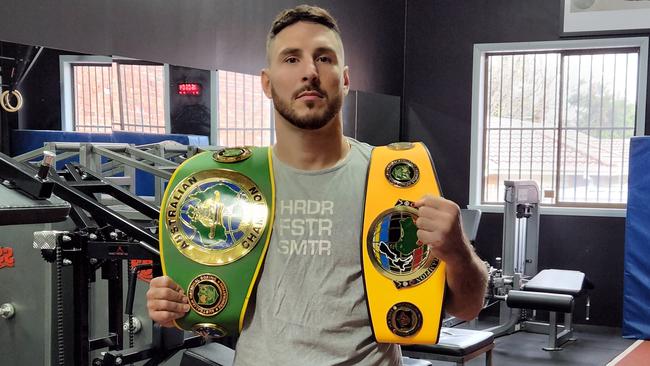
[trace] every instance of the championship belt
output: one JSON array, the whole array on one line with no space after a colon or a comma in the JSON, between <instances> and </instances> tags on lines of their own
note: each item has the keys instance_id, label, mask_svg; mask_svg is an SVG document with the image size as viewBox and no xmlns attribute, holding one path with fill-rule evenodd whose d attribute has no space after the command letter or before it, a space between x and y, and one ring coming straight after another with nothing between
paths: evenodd
<instances>
[{"instance_id":1,"label":"championship belt","mask_svg":"<svg viewBox=\"0 0 650 366\"><path fill-rule=\"evenodd\" d=\"M435 171L428 151L422 143L399 142L373 149L368 173L364 215L362 252L363 274L372 329L377 343L428 344L437 343L441 324L445 283L445 264L433 255L426 244L422 245L418 242L415 222L419 212L412 204L426 194L437 196L441 195Z\"/></svg>"},{"instance_id":2,"label":"championship belt","mask_svg":"<svg viewBox=\"0 0 650 366\"><path fill-rule=\"evenodd\" d=\"M170 179L162 203L160 221L160 251L163 272L181 286L189 299L190 311L182 318L175 320L176 327L213 337L238 334L242 327L245 311L268 246L274 213L274 191L270 148L226 148L213 152L205 152L192 157L178 167Z\"/></svg>"}]
</instances>

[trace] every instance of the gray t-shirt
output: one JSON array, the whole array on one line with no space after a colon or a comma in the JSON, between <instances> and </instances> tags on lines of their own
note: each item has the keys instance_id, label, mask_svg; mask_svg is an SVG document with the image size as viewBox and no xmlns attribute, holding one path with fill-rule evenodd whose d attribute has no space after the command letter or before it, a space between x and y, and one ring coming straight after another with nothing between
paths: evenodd
<instances>
[{"instance_id":1,"label":"gray t-shirt","mask_svg":"<svg viewBox=\"0 0 650 366\"><path fill-rule=\"evenodd\" d=\"M249 305L243 330L236 348L235 366L276 365L280 366L301 365L401 365L400 346L375 343L370 326L361 270L360 248L366 175L370 157L371 147L350 138L351 152L332 168L316 171L303 171L292 168L273 157L276 192L275 222L272 236L254 300Z\"/></svg>"}]
</instances>

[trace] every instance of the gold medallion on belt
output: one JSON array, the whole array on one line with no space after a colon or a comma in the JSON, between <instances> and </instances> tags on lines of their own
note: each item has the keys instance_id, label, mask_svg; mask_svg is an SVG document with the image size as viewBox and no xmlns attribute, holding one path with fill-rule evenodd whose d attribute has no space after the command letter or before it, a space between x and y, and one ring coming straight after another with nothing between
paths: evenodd
<instances>
[{"instance_id":1,"label":"gold medallion on belt","mask_svg":"<svg viewBox=\"0 0 650 366\"><path fill-rule=\"evenodd\" d=\"M268 206L265 198L256 184L246 176L238 172L225 169L203 170L188 176L174 188L167 201L164 218L174 246L185 256L194 261L205 265L218 266L232 263L250 252L261 238L268 221Z\"/></svg>"},{"instance_id":2,"label":"gold medallion on belt","mask_svg":"<svg viewBox=\"0 0 650 366\"><path fill-rule=\"evenodd\" d=\"M417 238L417 228L415 224L418 218L417 209L411 207L411 202L404 200L399 200L397 205L384 211L378 215L371 225L368 234L367 243L371 261L376 270L384 276L392 280L396 288L404 288L414 286L426 280L438 267L439 259L434 256L428 246L420 244Z\"/></svg>"}]
</instances>

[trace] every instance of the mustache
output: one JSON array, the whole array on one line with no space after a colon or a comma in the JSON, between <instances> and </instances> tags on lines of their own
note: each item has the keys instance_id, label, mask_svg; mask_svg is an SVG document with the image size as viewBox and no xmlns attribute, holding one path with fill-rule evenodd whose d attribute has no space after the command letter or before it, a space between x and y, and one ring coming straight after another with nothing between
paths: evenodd
<instances>
[{"instance_id":1,"label":"mustache","mask_svg":"<svg viewBox=\"0 0 650 366\"><path fill-rule=\"evenodd\" d=\"M296 91L293 95L293 99L296 99L301 93L306 92L316 92L320 94L324 97L327 97L327 93L323 90L317 85L307 85L303 87Z\"/></svg>"}]
</instances>

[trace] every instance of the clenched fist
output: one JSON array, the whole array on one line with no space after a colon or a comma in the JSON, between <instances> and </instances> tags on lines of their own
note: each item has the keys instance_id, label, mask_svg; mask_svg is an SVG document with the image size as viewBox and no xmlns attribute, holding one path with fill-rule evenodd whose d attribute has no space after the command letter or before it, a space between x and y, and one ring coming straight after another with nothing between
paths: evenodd
<instances>
[{"instance_id":1,"label":"clenched fist","mask_svg":"<svg viewBox=\"0 0 650 366\"><path fill-rule=\"evenodd\" d=\"M417 234L420 245L428 245L434 256L446 262L447 283L449 290L445 303L445 308L448 313L464 320L470 320L477 316L482 308L487 284L487 274L486 267L474 251L464 233L460 217L460 209L457 204L444 198L426 195L414 204L418 211L418 217L416 224L418 230Z\"/></svg>"},{"instance_id":2,"label":"clenched fist","mask_svg":"<svg viewBox=\"0 0 650 366\"><path fill-rule=\"evenodd\" d=\"M418 210L418 217L416 224L418 230L417 235L420 242L429 246L435 256L448 263L455 263L467 261L471 255L469 243L464 235L460 218L460 210L457 204L444 198L427 195L413 204Z\"/></svg>"}]
</instances>

